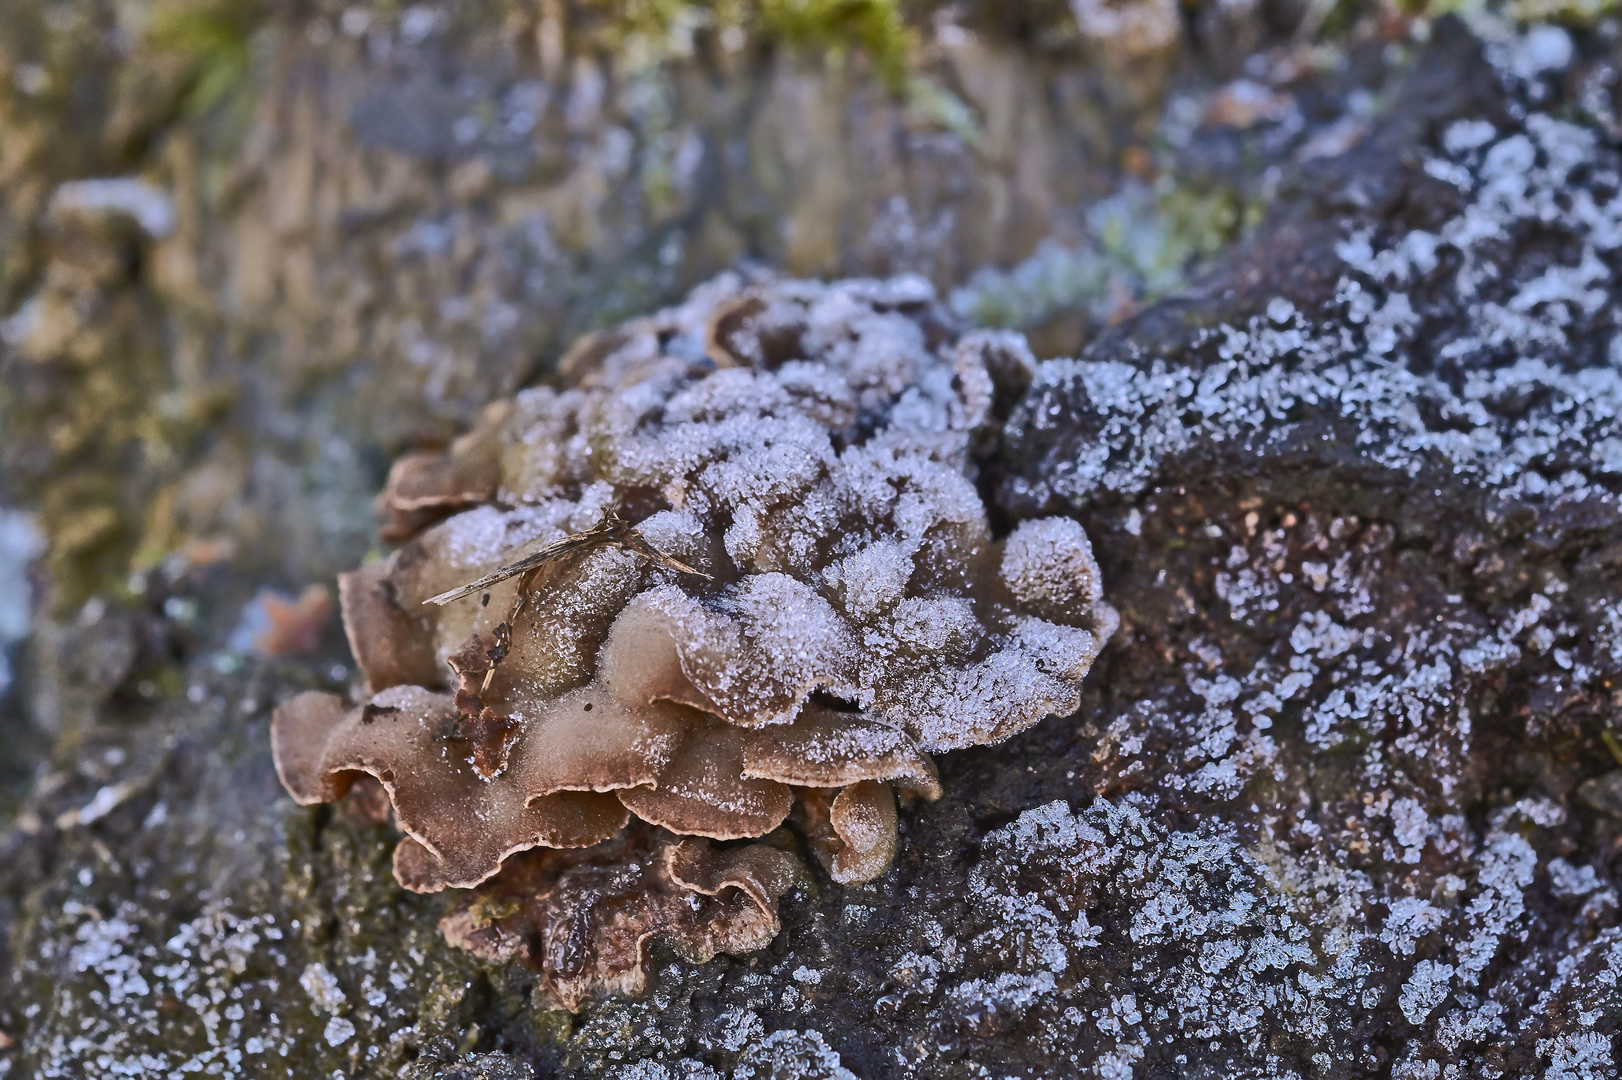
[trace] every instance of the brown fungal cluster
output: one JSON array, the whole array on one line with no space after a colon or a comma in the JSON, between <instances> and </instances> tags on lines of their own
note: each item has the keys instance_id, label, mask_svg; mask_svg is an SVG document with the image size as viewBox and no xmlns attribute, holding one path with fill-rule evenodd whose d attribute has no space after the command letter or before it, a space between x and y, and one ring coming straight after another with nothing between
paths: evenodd
<instances>
[{"instance_id":1,"label":"brown fungal cluster","mask_svg":"<svg viewBox=\"0 0 1622 1080\"><path fill-rule=\"evenodd\" d=\"M520 957L542 970L550 993L573 1009L587 994L640 989L646 941L657 936L693 958L760 947L776 933L776 904L800 865L774 842L713 846L771 835L790 817L837 882L862 883L882 875L898 848L896 789L932 800L941 790L931 753L997 741L1079 705L1079 684L1115 626L1084 531L1067 517L1028 521L995 540L974 483L974 454L1034 370L1021 338L979 333L949 340L927 284L911 278L826 284L726 277L696 290L686 304L583 340L562 363L565 386L534 388L486 411L478 427L445 452L400 459L380 500L387 536L406 542L390 557L339 578L344 628L372 696L354 707L332 695L302 694L279 708L273 730L277 768L301 804L339 800L361 776L380 783L402 833L393 861L400 884L414 890L471 889L441 925L451 940L490 958Z\"/></svg>"},{"instance_id":2,"label":"brown fungal cluster","mask_svg":"<svg viewBox=\"0 0 1622 1080\"><path fill-rule=\"evenodd\" d=\"M555 1001L574 1011L589 996L605 993L636 995L644 989L646 943L656 936L689 961L706 962L719 952L743 952L765 947L779 932L775 903L794 881L799 864L793 856L762 843L719 850L703 838L660 836L648 825L636 822L608 840L587 849L536 848L513 856L494 879L464 895L440 924L448 941L488 961L525 960L542 971L545 989Z\"/></svg>"}]
</instances>

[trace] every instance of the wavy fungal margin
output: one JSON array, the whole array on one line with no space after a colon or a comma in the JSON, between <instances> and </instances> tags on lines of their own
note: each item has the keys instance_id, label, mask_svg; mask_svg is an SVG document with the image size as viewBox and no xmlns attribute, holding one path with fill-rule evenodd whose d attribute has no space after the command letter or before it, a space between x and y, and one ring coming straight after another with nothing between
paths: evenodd
<instances>
[{"instance_id":1,"label":"wavy fungal margin","mask_svg":"<svg viewBox=\"0 0 1622 1080\"><path fill-rule=\"evenodd\" d=\"M411 891L468 890L441 927L452 941L492 960L520 959L540 969L554 999L572 1009L594 994L640 991L647 941L659 937L694 959L762 947L777 931L776 903L799 873L787 820L838 883L879 879L899 849L896 791L934 800L942 788L931 754L1003 740L1048 716L1076 710L1081 682L1117 624L1083 528L1068 517L1026 521L996 541L973 481L976 457L1035 368L1020 336L976 332L951 341L927 284L912 278L821 283L727 276L700 288L684 304L584 341L562 365L569 386L535 388L486 410L478 426L443 453L413 453L398 461L378 502L386 537L405 542L390 556L339 578L345 630L371 696L354 706L331 694L305 693L281 704L272 726L276 768L301 805L341 800L359 779L385 795L401 834L393 865Z\"/></svg>"}]
</instances>

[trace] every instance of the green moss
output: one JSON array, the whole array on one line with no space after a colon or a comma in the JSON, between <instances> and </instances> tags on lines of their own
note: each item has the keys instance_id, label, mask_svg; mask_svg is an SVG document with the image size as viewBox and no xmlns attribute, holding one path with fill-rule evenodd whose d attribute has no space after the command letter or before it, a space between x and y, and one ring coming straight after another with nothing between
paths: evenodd
<instances>
[{"instance_id":1,"label":"green moss","mask_svg":"<svg viewBox=\"0 0 1622 1080\"><path fill-rule=\"evenodd\" d=\"M47 356L14 360L7 368L7 391L0 400L0 415L22 459L38 463L15 474L20 494L36 505L48 543L46 563L62 604L71 606L124 577L150 492L143 468L149 403L164 381L164 358L155 333L156 313L132 293L97 308L88 319L65 321L59 348ZM68 311L83 292L67 290L48 299L49 318Z\"/></svg>"},{"instance_id":2,"label":"green moss","mask_svg":"<svg viewBox=\"0 0 1622 1080\"><path fill-rule=\"evenodd\" d=\"M189 0L166 5L155 11L144 41L148 48L181 56L189 63L191 78L183 100L184 111L192 116L206 111L244 84L251 69L250 37L264 19L263 10L251 0Z\"/></svg>"},{"instance_id":3,"label":"green moss","mask_svg":"<svg viewBox=\"0 0 1622 1080\"><path fill-rule=\"evenodd\" d=\"M817 48L837 55L846 48L859 47L869 55L883 78L893 91L902 92L907 84L911 57L915 47L916 33L906 23L899 3L894 0L761 0L759 13L762 27L768 35L795 44Z\"/></svg>"},{"instance_id":4,"label":"green moss","mask_svg":"<svg viewBox=\"0 0 1622 1080\"><path fill-rule=\"evenodd\" d=\"M982 141L982 132L979 120L973 109L960 97L930 75L920 72L914 72L906 78L906 96L908 105L921 117L956 135L972 148L979 149Z\"/></svg>"},{"instance_id":5,"label":"green moss","mask_svg":"<svg viewBox=\"0 0 1622 1080\"><path fill-rule=\"evenodd\" d=\"M1088 214L1089 242L1072 248L1046 242L1021 264L1007 270L983 270L950 296L956 312L982 325L1031 329L1067 312L1083 311L1091 321L1110 322L1135 305L1155 300L1181 288L1193 273L1260 221L1264 206L1226 185L1205 189L1166 182L1157 193L1142 188L1099 201Z\"/></svg>"},{"instance_id":6,"label":"green moss","mask_svg":"<svg viewBox=\"0 0 1622 1080\"><path fill-rule=\"evenodd\" d=\"M588 19L594 14L601 18L597 35L604 45L620 49L634 40L644 46L642 51L657 54L683 31L704 27L718 28L737 27L753 31L759 40L788 44L822 52L838 64L850 50L859 50L870 57L885 83L897 94L908 93L914 75L918 35L901 0L721 0L715 3L695 3L690 0L586 0L579 9Z\"/></svg>"},{"instance_id":7,"label":"green moss","mask_svg":"<svg viewBox=\"0 0 1622 1080\"><path fill-rule=\"evenodd\" d=\"M1165 241L1156 261L1156 270L1174 271L1179 275L1213 257L1260 221L1264 208L1259 200L1246 201L1238 190L1224 185L1203 191L1187 185L1174 185L1157 198L1155 210L1162 224Z\"/></svg>"},{"instance_id":8,"label":"green moss","mask_svg":"<svg viewBox=\"0 0 1622 1080\"><path fill-rule=\"evenodd\" d=\"M1509 14L1519 22L1528 23L1553 21L1579 27L1592 26L1602 19L1616 14L1622 7L1616 0L1517 0L1509 6Z\"/></svg>"},{"instance_id":9,"label":"green moss","mask_svg":"<svg viewBox=\"0 0 1622 1080\"><path fill-rule=\"evenodd\" d=\"M168 554L150 546L136 555L143 538L163 538L154 500L217 419L217 401L164 407L172 383L169 309L141 272L149 246L124 224L78 223L51 231L40 227L42 200L64 179L151 173L172 133L196 128L199 113L221 116L221 102L242 102L252 63L251 41L269 14L257 0L157 0L134 47L113 48L115 14L90 4L71 7L75 18L20 18L15 56L38 63L45 72L40 92L31 98L0 96L0 141L15 147L20 170L0 191L16 216L10 230L0 212L0 314L24 313L40 331L27 347L7 356L0 388L0 427L7 432L14 500L36 506L49 543L46 565L58 604L71 608L93 593L116 591L133 564L149 566Z\"/></svg>"},{"instance_id":10,"label":"green moss","mask_svg":"<svg viewBox=\"0 0 1622 1080\"><path fill-rule=\"evenodd\" d=\"M1547 22L1555 22L1578 28L1592 27L1603 19L1617 14L1622 7L1617 0L1403 0L1399 6L1411 14L1434 18L1449 14L1458 15L1468 22L1477 18L1506 18L1523 25Z\"/></svg>"}]
</instances>

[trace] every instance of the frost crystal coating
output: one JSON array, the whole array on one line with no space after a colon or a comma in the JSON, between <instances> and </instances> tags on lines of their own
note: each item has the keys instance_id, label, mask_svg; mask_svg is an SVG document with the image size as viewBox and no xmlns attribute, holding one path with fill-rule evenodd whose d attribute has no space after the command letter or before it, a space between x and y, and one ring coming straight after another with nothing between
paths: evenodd
<instances>
[{"instance_id":1,"label":"frost crystal coating","mask_svg":"<svg viewBox=\"0 0 1622 1080\"><path fill-rule=\"evenodd\" d=\"M684 836L733 841L772 833L796 807L836 881L860 883L881 875L898 847L894 785L933 799L941 790L930 753L998 741L1079 705L1079 684L1116 625L1085 532L1065 517L1028 521L996 540L975 484L976 455L1036 366L1018 336L979 333L950 342L927 284L914 278L822 284L726 277L696 291L686 304L581 342L563 362L565 388L538 387L496 407L446 454L412 454L397 463L381 501L387 536L412 538L396 554L340 578L345 629L373 697L354 709L332 695L302 694L279 709L273 734L281 779L301 804L339 799L362 774L381 782L405 836L395 851L395 876L413 891L480 887L517 854L539 848L596 850L649 884L616 910L641 912L638 932L615 931L633 953L650 933L674 933L698 954L758 947L776 931L775 901L790 884L792 859L767 846L746 872L698 839L673 847L638 824L630 852L623 831L633 818ZM475 948L473 933L504 919L556 922L557 884L583 862L519 858L550 906L501 900L498 915L460 912L452 937ZM760 914L725 916L747 933L700 933L656 898L682 893L746 895ZM592 986L638 989L641 966L599 955L573 958L565 999L576 1003ZM568 553L442 606L424 604L574 535Z\"/></svg>"}]
</instances>

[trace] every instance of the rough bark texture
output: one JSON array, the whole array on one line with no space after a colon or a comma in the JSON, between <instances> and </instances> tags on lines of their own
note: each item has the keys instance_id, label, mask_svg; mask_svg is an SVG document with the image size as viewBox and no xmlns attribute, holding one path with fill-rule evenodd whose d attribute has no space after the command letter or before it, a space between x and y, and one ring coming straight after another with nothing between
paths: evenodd
<instances>
[{"instance_id":1,"label":"rough bark texture","mask_svg":"<svg viewBox=\"0 0 1622 1080\"><path fill-rule=\"evenodd\" d=\"M1604 39L1547 28L1482 40L1445 21L1413 62L1394 65L1383 111L1345 153L1303 156L1293 141L1269 217L1186 293L1100 331L1078 358L1047 361L1009 415L980 482L1004 530L1033 515L1069 513L1087 526L1124 625L1086 682L1082 709L1001 744L943 758L943 799L903 809L897 864L878 884L843 888L817 870L781 903L782 931L765 951L696 965L663 954L647 998L591 1004L576 1018L534 1004L534 974L451 949L435 929L450 900L402 892L390 874L388 830L366 806L300 809L283 796L269 761L268 706L302 688L343 689L353 677L332 626L320 652L268 659L228 644L247 595L242 568L178 558L142 577L143 594L47 623L16 659L37 719L6 713L6 746L47 724L56 739L0 848L0 926L4 926L0 1076L150 1075L501 1077L1272 1077L1615 1076L1622 994L1615 856L1622 847L1622 748L1611 728L1622 694L1622 345L1622 208L1612 95L1617 68ZM280 496L312 522L267 544L292 580L313 579L352 560L381 469L359 464L392 425L447 422L526 375L516 361L444 394L368 398L364 363L350 382L309 374L315 416L278 437L315 448L330 430L338 465L249 427L234 434L242 474L191 492L225 491L256 522ZM336 212L284 242L351 244ZM320 127L332 115L291 91L279 107ZM380 267L353 288L403 288L413 272ZM943 282L989 254L958 238ZM279 360L264 366L279 394L301 384ZM302 496L284 461L328 477ZM79 284L97 297L142 295L136 285ZM811 271L893 267L810 259ZM286 401L251 414L265 424L293 409ZM353 265L311 249L310 266ZM302 86L328 86L310 59Z\"/></svg>"}]
</instances>

